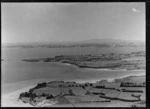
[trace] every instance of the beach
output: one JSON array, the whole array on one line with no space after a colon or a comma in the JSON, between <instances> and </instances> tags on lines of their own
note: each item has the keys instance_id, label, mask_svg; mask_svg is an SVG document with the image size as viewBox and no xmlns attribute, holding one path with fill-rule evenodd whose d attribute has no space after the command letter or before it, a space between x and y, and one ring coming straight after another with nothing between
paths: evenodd
<instances>
[{"instance_id":1,"label":"beach","mask_svg":"<svg viewBox=\"0 0 150 109\"><path fill-rule=\"evenodd\" d=\"M34 86L29 86L31 87L27 87L16 91L5 94L1 96L1 101L2 99L1 104L1 106L4 107L34 107L32 105L23 103L22 101L18 100L18 98L21 92L27 91Z\"/></svg>"},{"instance_id":2,"label":"beach","mask_svg":"<svg viewBox=\"0 0 150 109\"><path fill-rule=\"evenodd\" d=\"M145 14L145 3L133 3L131 4L125 3L61 3L56 4L54 3L18 3L2 3L2 26L1 69L1 106L4 107L146 107L146 63Z\"/></svg>"}]
</instances>

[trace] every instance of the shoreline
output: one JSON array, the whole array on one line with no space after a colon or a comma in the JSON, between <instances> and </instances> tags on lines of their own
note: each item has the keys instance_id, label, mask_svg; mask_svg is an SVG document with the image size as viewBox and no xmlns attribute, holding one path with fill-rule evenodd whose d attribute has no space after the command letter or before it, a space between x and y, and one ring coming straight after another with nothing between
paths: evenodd
<instances>
[{"instance_id":1,"label":"shoreline","mask_svg":"<svg viewBox=\"0 0 150 109\"><path fill-rule=\"evenodd\" d=\"M6 94L1 96L1 107L35 107L31 105L27 103L27 104L24 103L20 100L18 98L20 94L21 93L27 91L31 88L35 86L29 86L25 88L22 88L22 89Z\"/></svg>"},{"instance_id":2,"label":"shoreline","mask_svg":"<svg viewBox=\"0 0 150 109\"><path fill-rule=\"evenodd\" d=\"M39 83L44 81L45 80L43 79L39 79L37 80L38 79L30 81L26 80L28 81L28 84L26 84L26 87L22 88L12 92L4 94L2 94L2 104L0 104L4 107L33 107L33 106L27 103L28 104L21 102L23 101L18 100L18 98L20 94L21 93L27 91L29 91L29 89L34 87ZM114 82L115 79L122 79L128 77L132 77L130 76L126 76L118 78L113 78L112 82L111 80L110 82L109 79L104 79L98 81L106 80L111 83ZM80 80L77 80L73 82L79 83L83 83L87 82L92 83L92 81L83 81L81 82ZM24 81L20 81L22 82L16 82L19 84L24 83ZM53 80L44 79L46 80L48 80L44 82L47 82L51 81ZM96 83L97 81L98 80L93 80L93 83ZM136 76L138 77L145 76L147 75L139 75L141 76ZM32 82L36 84L33 85L29 84ZM135 75L132 76L136 77ZM17 85L16 83L15 87ZM70 81L71 83L71 80Z\"/></svg>"},{"instance_id":3,"label":"shoreline","mask_svg":"<svg viewBox=\"0 0 150 109\"><path fill-rule=\"evenodd\" d=\"M106 71L147 71L144 69L136 69L132 70L124 69L115 68L117 69L105 68L91 67L81 67L75 64L66 63L58 62L48 62L50 63L54 63L55 65L55 63L68 66L72 66L82 69L89 69L93 70ZM41 61L39 62L44 62L42 61ZM26 62L28 62L27 60Z\"/></svg>"},{"instance_id":4,"label":"shoreline","mask_svg":"<svg viewBox=\"0 0 150 109\"><path fill-rule=\"evenodd\" d=\"M15 86L20 86L18 85L23 86L18 89L11 92L3 93L2 92L2 96L5 95L18 91L28 87L33 87L37 85L38 83L43 82L58 81L72 82L81 83L87 83L85 82L92 83L96 83L97 81L101 81L105 80L109 82L114 82L114 80L119 79L121 79L129 77L141 77L145 76L146 78L146 75L144 74L139 75L135 75L131 74L133 75L129 75L113 78L108 78L98 79L84 80L66 80L58 79L60 80L56 79L47 78L37 79L29 80L14 82L15 83L10 83L2 84L2 87L6 85L7 87L7 85L10 86L14 87ZM24 82L25 84L23 87Z\"/></svg>"}]
</instances>

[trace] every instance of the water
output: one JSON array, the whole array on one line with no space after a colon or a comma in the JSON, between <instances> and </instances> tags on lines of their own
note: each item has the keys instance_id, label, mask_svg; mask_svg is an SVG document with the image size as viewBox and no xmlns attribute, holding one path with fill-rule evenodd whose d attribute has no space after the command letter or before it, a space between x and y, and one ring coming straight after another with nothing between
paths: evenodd
<instances>
[{"instance_id":1,"label":"water","mask_svg":"<svg viewBox=\"0 0 150 109\"><path fill-rule=\"evenodd\" d=\"M67 55L86 54L92 53L96 54L112 52L119 53L126 53L130 52L143 50L143 48L137 48L133 47L127 48L122 48L122 47L118 49L114 48L95 48L91 47L79 48L80 47L74 48L42 48L39 47L35 48L2 48L2 59L4 59L4 61L2 61L2 84L8 83L12 83L14 82L28 80L44 78L49 78L53 80L72 80L89 81L105 79L116 78L123 77L121 76L140 75L145 74L145 72L143 71L113 71L89 69L88 68L84 69L79 68L73 65L69 65L58 63L54 63L34 62L29 62L21 61L21 59L30 58L50 57L52 57L58 55Z\"/></svg>"}]
</instances>

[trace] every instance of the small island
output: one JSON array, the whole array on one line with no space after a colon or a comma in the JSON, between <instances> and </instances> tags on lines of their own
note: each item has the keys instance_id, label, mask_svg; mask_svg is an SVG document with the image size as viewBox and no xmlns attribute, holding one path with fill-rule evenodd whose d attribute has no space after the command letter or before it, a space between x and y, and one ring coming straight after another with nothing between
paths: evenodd
<instances>
[{"instance_id":1,"label":"small island","mask_svg":"<svg viewBox=\"0 0 150 109\"><path fill-rule=\"evenodd\" d=\"M39 61L46 62L57 62L71 64L76 66L80 68L88 68L105 69L109 69L114 70L118 69L135 70L144 70L145 68L145 51L141 51L137 52L132 52L128 54L117 54L113 53L105 54L101 54L93 55L89 54L85 55L63 55L57 56L50 58L46 58L28 59L24 59L21 61L34 62L41 62Z\"/></svg>"},{"instance_id":2,"label":"small island","mask_svg":"<svg viewBox=\"0 0 150 109\"><path fill-rule=\"evenodd\" d=\"M80 83L69 81L54 81L39 83L34 87L30 89L29 90L28 92L24 92L20 94L19 98L22 102L31 104L31 105L39 107L49 107L57 105L70 104L74 107L78 105L79 104L84 103L85 106L87 102L88 103L97 103L100 107L101 103L106 103L108 102L113 104L116 99L119 102L127 102L133 107L140 105L140 107L144 105L145 107L145 86L146 88L145 79L145 75L143 76L132 76L119 79L115 79L114 82L109 82L106 80L97 81L94 83L90 83L88 82L84 83Z\"/></svg>"}]
</instances>

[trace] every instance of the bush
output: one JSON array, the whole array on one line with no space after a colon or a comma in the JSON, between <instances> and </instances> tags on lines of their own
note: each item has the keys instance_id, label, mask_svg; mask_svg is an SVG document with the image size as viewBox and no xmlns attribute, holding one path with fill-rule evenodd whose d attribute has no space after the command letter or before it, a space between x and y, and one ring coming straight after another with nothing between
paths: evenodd
<instances>
[{"instance_id":1,"label":"bush","mask_svg":"<svg viewBox=\"0 0 150 109\"><path fill-rule=\"evenodd\" d=\"M103 85L101 86L95 86L95 88L105 88L105 86Z\"/></svg>"},{"instance_id":2,"label":"bush","mask_svg":"<svg viewBox=\"0 0 150 109\"><path fill-rule=\"evenodd\" d=\"M41 96L45 97L46 96L47 96L44 92Z\"/></svg>"},{"instance_id":3,"label":"bush","mask_svg":"<svg viewBox=\"0 0 150 109\"><path fill-rule=\"evenodd\" d=\"M105 88L105 85L103 85L102 88Z\"/></svg>"},{"instance_id":4,"label":"bush","mask_svg":"<svg viewBox=\"0 0 150 109\"><path fill-rule=\"evenodd\" d=\"M21 93L19 97L20 98L25 97L29 97L33 96L33 94L26 92L22 93Z\"/></svg>"},{"instance_id":5,"label":"bush","mask_svg":"<svg viewBox=\"0 0 150 109\"><path fill-rule=\"evenodd\" d=\"M89 84L85 84L86 88L88 85Z\"/></svg>"},{"instance_id":6,"label":"bush","mask_svg":"<svg viewBox=\"0 0 150 109\"><path fill-rule=\"evenodd\" d=\"M92 93L90 91L86 91L85 95L91 95Z\"/></svg>"},{"instance_id":7,"label":"bush","mask_svg":"<svg viewBox=\"0 0 150 109\"><path fill-rule=\"evenodd\" d=\"M71 87L71 85L68 85L68 87Z\"/></svg>"},{"instance_id":8,"label":"bush","mask_svg":"<svg viewBox=\"0 0 150 109\"><path fill-rule=\"evenodd\" d=\"M85 86L82 86L83 89L85 89Z\"/></svg>"},{"instance_id":9,"label":"bush","mask_svg":"<svg viewBox=\"0 0 150 109\"><path fill-rule=\"evenodd\" d=\"M50 95L45 98L48 99L54 98L53 95Z\"/></svg>"},{"instance_id":10,"label":"bush","mask_svg":"<svg viewBox=\"0 0 150 109\"><path fill-rule=\"evenodd\" d=\"M23 93L21 93L19 97L20 100L22 97L24 97L25 94Z\"/></svg>"},{"instance_id":11,"label":"bush","mask_svg":"<svg viewBox=\"0 0 150 109\"><path fill-rule=\"evenodd\" d=\"M34 90L34 88L30 89L29 88L29 93L32 93Z\"/></svg>"},{"instance_id":12,"label":"bush","mask_svg":"<svg viewBox=\"0 0 150 109\"><path fill-rule=\"evenodd\" d=\"M46 82L42 82L44 83L38 83L36 87L37 88L38 88L46 87Z\"/></svg>"},{"instance_id":13,"label":"bush","mask_svg":"<svg viewBox=\"0 0 150 109\"><path fill-rule=\"evenodd\" d=\"M75 95L71 89L69 89L69 94L71 95Z\"/></svg>"},{"instance_id":14,"label":"bush","mask_svg":"<svg viewBox=\"0 0 150 109\"><path fill-rule=\"evenodd\" d=\"M30 94L30 97L35 98L33 97L37 97L37 96L34 92L34 94Z\"/></svg>"},{"instance_id":15,"label":"bush","mask_svg":"<svg viewBox=\"0 0 150 109\"><path fill-rule=\"evenodd\" d=\"M90 86L93 86L92 82L91 84L90 82Z\"/></svg>"}]
</instances>

